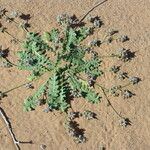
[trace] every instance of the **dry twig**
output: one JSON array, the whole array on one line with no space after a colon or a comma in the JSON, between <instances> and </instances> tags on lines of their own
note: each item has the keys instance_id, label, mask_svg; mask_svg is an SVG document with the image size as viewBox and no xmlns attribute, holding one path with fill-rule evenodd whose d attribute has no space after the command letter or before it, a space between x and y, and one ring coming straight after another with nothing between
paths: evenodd
<instances>
[{"instance_id":1,"label":"dry twig","mask_svg":"<svg viewBox=\"0 0 150 150\"><path fill-rule=\"evenodd\" d=\"M20 143L16 138L15 135L12 130L11 124L6 114L2 108L0 106L0 114L2 117L2 118L4 121L10 134L14 144L15 145L17 150L20 150L19 142Z\"/></svg>"}]
</instances>

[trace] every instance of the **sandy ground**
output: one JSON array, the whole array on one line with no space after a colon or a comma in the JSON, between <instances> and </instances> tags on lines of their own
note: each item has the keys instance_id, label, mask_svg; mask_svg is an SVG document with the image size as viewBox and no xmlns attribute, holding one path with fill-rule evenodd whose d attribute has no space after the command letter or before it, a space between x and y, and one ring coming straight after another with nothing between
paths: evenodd
<instances>
[{"instance_id":1,"label":"sandy ground","mask_svg":"<svg viewBox=\"0 0 150 150\"><path fill-rule=\"evenodd\" d=\"M112 103L121 114L130 118L132 125L124 129L118 125L118 118L109 106L107 108L105 99L97 105L84 104L86 101L76 101L72 104L75 110L92 109L97 115L99 120L87 121L80 119L78 121L81 126L86 129L86 134L89 139L86 144L75 144L66 134L63 126L62 125L64 118L60 113L44 113L43 110L44 106L38 108L34 111L27 113L23 111L22 106L24 98L25 98L34 92L34 91L23 88L12 91L7 97L0 101L0 106L4 109L10 120L17 139L21 141L28 141L32 140L34 144L20 144L22 150L40 150L40 145L44 143L47 147L46 150L99 150L99 146L105 146L107 150L150 150L150 90L150 52L150 0L109 0L104 4L96 9L90 14L100 16L105 25L102 28L98 33L97 36L101 36L101 32L111 28L119 30L121 34L126 34L130 37L130 41L124 44L124 47L136 52L136 56L130 63L126 63L123 67L124 70L129 72L130 75L141 77L142 81L136 86L128 88L137 94L132 98L128 100L123 100L122 98L112 99ZM14 10L18 10L26 14L30 14L31 16L30 22L31 26L30 31L34 31L38 32L47 31L56 25L55 20L56 16L64 12L71 14L75 14L79 17L82 17L92 5L93 6L100 1L97 0L0 0L0 5L1 5L10 11ZM16 85L19 85L25 82L28 72L18 70L14 68L6 69L0 68L0 90L3 91L7 90ZM14 150L15 148L8 132L7 131L2 119L0 119L0 150ZM12 45L8 36L0 34L0 44L5 48L9 47L10 51L9 59L16 62L17 60L15 53L20 47L16 45ZM26 34L22 31L18 32L16 27L10 25L9 31L16 36L22 39ZM117 42L109 46L105 46L100 49L100 53L114 49L118 47ZM110 75L104 77L104 84L108 87L111 83ZM35 84L35 87L39 85L40 81ZM106 68L109 64L107 62L105 66Z\"/></svg>"}]
</instances>

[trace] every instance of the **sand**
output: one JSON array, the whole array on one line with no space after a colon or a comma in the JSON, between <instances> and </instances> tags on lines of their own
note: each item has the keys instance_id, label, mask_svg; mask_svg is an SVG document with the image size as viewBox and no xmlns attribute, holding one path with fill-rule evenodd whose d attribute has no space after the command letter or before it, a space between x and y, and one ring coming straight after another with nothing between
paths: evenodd
<instances>
[{"instance_id":1,"label":"sand","mask_svg":"<svg viewBox=\"0 0 150 150\"><path fill-rule=\"evenodd\" d=\"M128 72L131 76L139 76L142 80L138 85L128 87L137 95L130 99L126 100L120 97L116 99L112 98L111 101L115 108L124 116L129 117L132 125L125 128L120 127L118 121L119 119L111 108L106 106L106 100L103 98L102 102L97 105L85 104L85 100L77 100L72 103L74 110L80 110L89 109L93 111L97 114L98 120L88 121L81 119L77 120L82 128L86 129L85 133L89 140L84 144L75 144L66 134L63 125L64 116L58 112L52 113L43 113L44 106L38 107L35 111L29 112L23 112L23 100L28 96L34 92L34 90L28 90L23 87L9 93L8 96L0 101L0 105L5 111L10 120L12 127L17 139L21 141L28 141L32 140L34 144L21 144L20 146L22 150L40 150L40 145L44 143L47 147L46 150L98 150L102 146L106 147L106 150L150 150L150 100L150 53L150 4L150 0L108 0L106 3L93 10L90 14L100 16L104 23L102 28L95 36L100 37L102 32L110 28L117 29L122 34L127 34L131 40L122 45L135 53L136 57L129 63L123 65L122 69ZM30 14L32 18L28 21L31 25L30 31L41 32L49 30L56 25L55 19L57 15L65 12L71 14L75 14L79 17L81 17L94 5L100 1L96 0L1 0L0 5L10 11L14 10L18 10L26 14ZM4 68L0 68L0 90L4 91L28 81L26 79L29 73L25 71L20 71L13 67L9 69ZM15 148L3 121L0 118L0 150L14 150ZM20 49L20 45L14 45L10 43L10 39L7 35L0 34L0 44L5 48L9 47L10 51L9 59L12 61L17 62L16 52ZM12 34L21 39L25 38L25 33L21 29L18 33L18 29L14 25L10 25L9 30ZM99 49L99 53L105 53L122 46L117 43L113 43ZM115 84L116 80L109 74L98 81L109 87L112 83L113 78ZM105 66L106 68L114 63L106 61ZM37 87L42 81L37 81L34 86Z\"/></svg>"}]
</instances>

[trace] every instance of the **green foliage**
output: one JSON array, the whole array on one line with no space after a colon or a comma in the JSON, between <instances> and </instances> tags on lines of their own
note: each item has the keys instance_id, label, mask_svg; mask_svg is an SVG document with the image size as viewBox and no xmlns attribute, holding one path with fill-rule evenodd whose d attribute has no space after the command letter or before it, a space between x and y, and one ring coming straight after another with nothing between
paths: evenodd
<instances>
[{"instance_id":1,"label":"green foliage","mask_svg":"<svg viewBox=\"0 0 150 150\"><path fill-rule=\"evenodd\" d=\"M96 92L91 90L88 86L88 85L85 81L81 80L79 80L76 78L70 77L69 82L71 88L75 91L76 91L76 90L80 92L82 96L88 100L90 102L94 104L94 103L98 103L99 102L101 97Z\"/></svg>"},{"instance_id":2,"label":"green foliage","mask_svg":"<svg viewBox=\"0 0 150 150\"><path fill-rule=\"evenodd\" d=\"M24 102L24 111L29 111L34 110L37 105L38 105L38 101L34 99L32 98L34 97L28 97Z\"/></svg>"},{"instance_id":3,"label":"green foliage","mask_svg":"<svg viewBox=\"0 0 150 150\"><path fill-rule=\"evenodd\" d=\"M101 97L94 91L90 90L88 90L85 98L90 102L93 103L98 103Z\"/></svg>"},{"instance_id":4,"label":"green foliage","mask_svg":"<svg viewBox=\"0 0 150 150\"><path fill-rule=\"evenodd\" d=\"M57 29L52 29L49 34L49 41L56 43L58 42L59 38L59 30Z\"/></svg>"},{"instance_id":5,"label":"green foliage","mask_svg":"<svg viewBox=\"0 0 150 150\"><path fill-rule=\"evenodd\" d=\"M19 69L26 70L32 71L31 72L31 76L28 78L31 80L36 79L36 78L41 76L42 75L46 72L52 69L53 68L53 64L50 60L48 56L46 56L46 50L49 50L49 46L44 42L38 34L34 33L28 33L25 42L24 41L23 46L24 50L18 52L19 60L19 66L18 64Z\"/></svg>"},{"instance_id":6,"label":"green foliage","mask_svg":"<svg viewBox=\"0 0 150 150\"><path fill-rule=\"evenodd\" d=\"M34 53L38 55L40 55L44 53L45 53L46 49L49 49L49 46L42 40L41 36L36 33L32 32L28 32L30 33L27 33L27 36L25 42L23 44L23 48L24 48L29 51L29 52Z\"/></svg>"},{"instance_id":7,"label":"green foliage","mask_svg":"<svg viewBox=\"0 0 150 150\"><path fill-rule=\"evenodd\" d=\"M102 72L99 68L101 61L100 62L99 58L94 58L96 59L93 59L85 61L85 72L89 73L93 76L99 76L103 73Z\"/></svg>"},{"instance_id":8,"label":"green foliage","mask_svg":"<svg viewBox=\"0 0 150 150\"><path fill-rule=\"evenodd\" d=\"M84 40L98 28L101 27L102 23L99 17L90 17L89 20L93 25L92 27L87 27L86 24L82 25L75 19L65 14L63 14L57 17L57 22L61 25L60 28L53 28L50 32L45 32L41 35L37 33L33 32L28 32L27 28L29 23L25 22L20 24L23 29L27 32L27 36L22 45L22 49L18 53L19 61L18 65L12 63L6 58L7 56L6 50L0 50L0 58L6 62L5 67L16 66L20 69L29 71L31 73L27 80L33 81L41 77L42 75L47 74L48 78L45 83L38 88L33 95L25 99L24 104L24 110L29 111L33 110L39 105L43 104L47 104L48 108L45 111L50 110L52 111L57 110L68 113L68 110L71 106L71 97L75 98L82 97L92 104L97 104L101 98L100 93L96 93L95 87L96 79L103 74L101 67L102 58L107 57L115 57L124 62L130 61L134 57L134 53L127 49L122 48L118 49L117 53L106 56L99 57L97 52L93 49L100 47L104 43L111 43L117 39L112 36L118 32L115 30L111 30L105 35L103 40L95 39L90 42L89 46L85 46L82 41ZM130 124L129 118L125 118L120 115L111 104L107 95L106 92L110 93L111 96L117 96L122 95L124 99L131 98L134 94L127 89L122 89L131 84L136 84L141 80L137 77L129 77L126 72L120 72L120 66L112 66L110 71L117 75L119 79L129 79L128 84L124 86L114 86L110 89L105 88L98 84L96 84L101 90L107 101L117 115L121 118L120 125L125 127ZM66 124L69 136L72 136L77 143L82 143L86 141L86 137L84 135L78 127L73 125L73 118L82 116L89 120L95 118L95 114L90 111L86 111L82 114L77 112L77 115L73 112L70 114L71 116ZM2 33L6 33L13 38L12 41L21 42L7 31L5 27L2 26L0 29ZM17 23L13 19L20 15L14 11L13 18L7 17L6 21ZM0 99L4 98L7 93L21 86L19 86L5 92L0 92ZM130 39L126 36L121 36L118 40L122 42L128 41ZM6 12L3 8L0 13L0 17L4 17ZM89 54L91 57L89 58Z\"/></svg>"},{"instance_id":9,"label":"green foliage","mask_svg":"<svg viewBox=\"0 0 150 150\"><path fill-rule=\"evenodd\" d=\"M34 109L39 104L38 101L44 93L47 98L46 102L50 110L57 110L66 111L70 107L70 103L68 99L71 95L71 90L79 92L82 97L83 97L93 104L99 102L100 98L99 94L94 91L94 87L93 89L88 85L88 81L85 79L81 79L77 78L82 74L85 74L97 77L101 75L100 64L101 62L98 56L87 60L86 55L85 46L81 43L85 38L91 34L91 28L84 26L80 27L80 26L73 27L73 26L63 25L62 29L59 30L54 28L49 32L44 32L42 36L33 32L27 33L27 36L22 46L23 50L18 52L19 59L19 63L18 67L23 70L27 70L32 74L27 78L30 80L34 80L42 76L43 74L47 73L50 75L46 83L39 87L39 89L33 95L26 99L24 104L24 108L28 111ZM54 53L52 58L48 57L50 53Z\"/></svg>"},{"instance_id":10,"label":"green foliage","mask_svg":"<svg viewBox=\"0 0 150 150\"><path fill-rule=\"evenodd\" d=\"M77 32L78 42L79 43L85 39L88 35L90 35L92 28L83 26L84 27L79 27L81 28L77 29L76 34Z\"/></svg>"},{"instance_id":11,"label":"green foliage","mask_svg":"<svg viewBox=\"0 0 150 150\"><path fill-rule=\"evenodd\" d=\"M79 43L80 45L80 42L86 38L90 33L90 28L86 27L79 27L77 28L67 27L64 34L65 34L65 37L63 43L63 52L70 52L70 50L73 50L75 48L80 48Z\"/></svg>"},{"instance_id":12,"label":"green foliage","mask_svg":"<svg viewBox=\"0 0 150 150\"><path fill-rule=\"evenodd\" d=\"M61 77L59 76L55 73L54 74L51 78L48 90L48 105L51 110L59 110L64 111L68 108L69 104L67 103L66 94L66 88L64 83Z\"/></svg>"},{"instance_id":13,"label":"green foliage","mask_svg":"<svg viewBox=\"0 0 150 150\"><path fill-rule=\"evenodd\" d=\"M48 86L49 80L47 82L40 86L40 88L36 91L34 95L28 97L24 102L24 109L25 111L29 111L35 109L36 106L40 103L40 99L42 95L46 92Z\"/></svg>"}]
</instances>

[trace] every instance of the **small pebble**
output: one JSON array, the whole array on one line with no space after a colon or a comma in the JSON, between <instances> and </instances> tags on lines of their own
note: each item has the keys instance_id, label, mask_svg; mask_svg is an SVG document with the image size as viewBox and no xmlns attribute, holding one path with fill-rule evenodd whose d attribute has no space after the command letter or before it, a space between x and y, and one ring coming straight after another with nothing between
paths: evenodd
<instances>
[{"instance_id":1,"label":"small pebble","mask_svg":"<svg viewBox=\"0 0 150 150\"><path fill-rule=\"evenodd\" d=\"M41 150L44 150L48 147L46 145L42 144L40 146Z\"/></svg>"}]
</instances>

